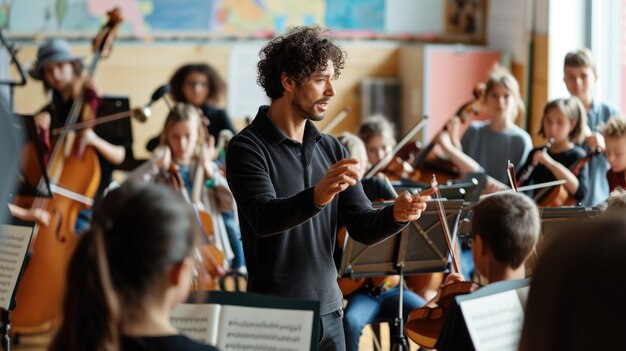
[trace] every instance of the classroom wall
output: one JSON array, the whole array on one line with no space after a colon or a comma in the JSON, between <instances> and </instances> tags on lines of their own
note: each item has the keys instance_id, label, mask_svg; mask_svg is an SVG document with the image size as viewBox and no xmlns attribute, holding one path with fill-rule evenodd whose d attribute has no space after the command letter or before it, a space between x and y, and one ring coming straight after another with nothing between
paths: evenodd
<instances>
[{"instance_id":1,"label":"classroom wall","mask_svg":"<svg viewBox=\"0 0 626 351\"><path fill-rule=\"evenodd\" d=\"M192 44L158 44L152 43L126 44L122 43L114 47L110 57L101 61L97 69L95 80L100 93L107 95L126 95L130 97L131 106L144 106L155 88L166 82L177 67L188 62L205 62L214 66L223 77L227 78L230 51L232 46L227 43L215 44ZM321 129L332 116L336 115L346 106L350 107L350 114L332 133L337 134L343 131L356 131L360 120L360 82L363 77L385 77L398 75L398 44L385 42L361 43L339 42L346 51L348 56L346 67L335 86L337 94L329 108L326 119L318 123ZM133 150L137 158L148 157L144 147L147 140L158 133L162 127L167 111L166 103L160 101L153 107L153 117L144 124L132 121L134 140ZM26 86L15 88L15 112L32 115L45 104L46 100L41 83L30 78ZM27 45L20 50L18 57L21 62L32 62L36 55L36 45ZM88 56L89 48L85 43L71 45L75 54ZM235 128L243 128L243 121L238 121ZM225 100L219 104L225 108ZM254 80L248 84L257 84Z\"/></svg>"}]
</instances>

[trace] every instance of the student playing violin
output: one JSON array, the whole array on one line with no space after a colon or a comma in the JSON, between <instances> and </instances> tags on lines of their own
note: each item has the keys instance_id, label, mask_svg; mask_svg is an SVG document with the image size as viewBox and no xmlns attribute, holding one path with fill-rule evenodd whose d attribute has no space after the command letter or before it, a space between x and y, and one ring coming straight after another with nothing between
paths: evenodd
<instances>
[{"instance_id":1,"label":"student playing violin","mask_svg":"<svg viewBox=\"0 0 626 351\"><path fill-rule=\"evenodd\" d=\"M220 132L227 130L234 134L235 132L230 119L225 110L213 106L224 93L226 85L224 81L213 67L204 63L192 63L183 65L176 70L170 79L169 84L171 88L170 94L175 102L182 102L191 104L201 109L203 114L208 118L209 122L207 129L208 133L218 140ZM149 141L147 148L150 152L159 145L160 138L157 136Z\"/></svg>"},{"instance_id":2,"label":"student playing violin","mask_svg":"<svg viewBox=\"0 0 626 351\"><path fill-rule=\"evenodd\" d=\"M399 276L391 276L384 280L378 285L373 284L371 280L363 287L346 297L348 304L344 311L343 323L346 341L346 350L358 350L359 339L363 329L366 325L375 321L384 322L389 322L392 329L394 320L398 315L399 283ZM370 200L390 200L395 198L395 194L381 178L377 177L361 179L364 192ZM337 138L346 148L352 157L359 159L361 165L367 165L367 154L364 143L355 134L343 133ZM411 310L422 306L426 303L423 298L403 286L403 308L405 321ZM360 167L360 176L366 172L365 167ZM335 252L341 255L340 249Z\"/></svg>"},{"instance_id":3,"label":"student playing violin","mask_svg":"<svg viewBox=\"0 0 626 351\"><path fill-rule=\"evenodd\" d=\"M70 263L64 307L63 323L50 346L50 351L111 350L131 351L140 350L153 350L210 351L216 348L200 344L180 334L170 322L171 311L179 304L186 300L193 278L192 271L193 260L191 256L198 232L194 215L181 196L165 186L136 182L127 182L119 188L108 193L94 211L92 227L82 237Z\"/></svg>"},{"instance_id":4,"label":"student playing violin","mask_svg":"<svg viewBox=\"0 0 626 351\"><path fill-rule=\"evenodd\" d=\"M598 79L597 67L590 50L584 48L567 53L564 62L564 82L570 94L579 98L587 111L587 123L589 130L585 139L585 146L588 150L605 149L605 138L599 130L602 124L606 123L611 117L618 115L618 111L612 106L593 97L594 87ZM595 206L604 201L609 193L606 176L609 166L603 154L598 155L589 161L589 179L588 190L583 202L583 206Z\"/></svg>"},{"instance_id":5,"label":"student playing violin","mask_svg":"<svg viewBox=\"0 0 626 351\"><path fill-rule=\"evenodd\" d=\"M458 132L460 122L455 118L451 119L446 131L440 133L436 142L440 144L443 150L462 173L484 172L492 178L487 184L487 193L506 188L505 184L509 184L506 168L509 160L519 169L532 148L532 141L527 132L519 127L515 123L516 118L524 112L524 106L519 93L519 86L515 78L503 68L497 66L491 74L486 84L484 100L484 106L489 117L488 121L472 121L469 127L460 140Z\"/></svg>"},{"instance_id":6,"label":"student playing violin","mask_svg":"<svg viewBox=\"0 0 626 351\"><path fill-rule=\"evenodd\" d=\"M235 132L230 119L225 110L213 106L224 94L226 85L224 81L213 67L204 63L192 63L183 65L176 70L170 79L169 83L171 88L170 94L175 102L187 103L199 108L208 121L205 131L218 142L224 133L232 136ZM236 220L234 211L232 210L221 213L230 244L234 255L231 261L231 268L245 274L246 269L240 230ZM160 144L160 135L148 141L147 149L152 151ZM220 150L216 150L219 154L214 156L223 165L223 155Z\"/></svg>"},{"instance_id":7,"label":"student playing violin","mask_svg":"<svg viewBox=\"0 0 626 351\"><path fill-rule=\"evenodd\" d=\"M205 140L205 128L201 122L199 110L194 105L183 103L177 103L167 116L161 136L161 143L162 147L153 158L129 174L128 179L162 182L169 182L172 178L180 175L183 185L179 190L188 201L200 202L195 203L211 215L213 226L212 230L218 246L225 253L227 258L232 257L230 246L226 236L223 219L220 211L230 208L232 212L233 200L225 178L221 174L212 157L214 150L212 136ZM201 172L201 182L194 182L197 172Z\"/></svg>"},{"instance_id":8,"label":"student playing violin","mask_svg":"<svg viewBox=\"0 0 626 351\"><path fill-rule=\"evenodd\" d=\"M376 164L385 158L390 160L393 155L390 154L396 143L394 135L393 124L390 123L388 119L381 115L375 115L366 119L359 128L358 135L363 141L365 145L367 155L367 159L370 167Z\"/></svg>"},{"instance_id":9,"label":"student playing violin","mask_svg":"<svg viewBox=\"0 0 626 351\"><path fill-rule=\"evenodd\" d=\"M575 198L577 202L583 201L587 190L588 171L586 165L579 169L577 165L581 159L585 157L586 153L579 145L584 141L584 132L586 128L586 113L582 104L577 97L553 100L545 106L542 119L542 125L538 133L547 140L553 141L546 147L539 147L532 150L525 164L518 173L517 180L522 181L521 177L527 178L523 184L536 184L561 179L566 181L564 186L568 193Z\"/></svg>"},{"instance_id":10,"label":"student playing violin","mask_svg":"<svg viewBox=\"0 0 626 351\"><path fill-rule=\"evenodd\" d=\"M533 250L538 240L541 228L541 222L538 208L527 196L517 193L508 192L489 196L483 199L473 208L472 223L472 252L477 271L491 283L507 280L521 279L525 278L525 261ZM435 348L441 351L450 350L474 350L473 345L459 306L454 300L447 312L443 328ZM446 278L443 286L464 280L460 275L453 273ZM436 304L440 298L439 293L428 305Z\"/></svg>"}]
</instances>

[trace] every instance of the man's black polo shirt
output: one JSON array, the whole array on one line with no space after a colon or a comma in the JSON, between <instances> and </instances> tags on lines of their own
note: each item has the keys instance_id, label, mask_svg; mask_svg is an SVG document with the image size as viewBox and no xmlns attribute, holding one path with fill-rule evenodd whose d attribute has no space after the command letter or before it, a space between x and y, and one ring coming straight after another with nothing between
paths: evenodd
<instances>
[{"instance_id":1,"label":"man's black polo shirt","mask_svg":"<svg viewBox=\"0 0 626 351\"><path fill-rule=\"evenodd\" d=\"M349 156L347 152L335 138L320 133L311 121L307 121L302 144L287 137L266 115L269 106L262 106L253 122L230 141L226 158L228 182L237 202L244 249L249 274L248 291L268 294L290 298L321 301L320 314L326 314L341 308L342 295L336 283L337 273L332 254L335 249L338 215L346 226L351 237L366 244L376 243L401 230L403 226L394 221L391 206L375 211L364 193L360 182L342 192L323 208L315 206L313 200L313 189L331 165Z\"/></svg>"}]
</instances>

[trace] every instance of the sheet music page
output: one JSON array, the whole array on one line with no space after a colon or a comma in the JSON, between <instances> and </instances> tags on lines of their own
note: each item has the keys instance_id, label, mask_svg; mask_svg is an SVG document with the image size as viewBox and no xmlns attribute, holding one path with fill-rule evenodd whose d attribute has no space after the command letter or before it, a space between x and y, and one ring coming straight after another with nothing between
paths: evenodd
<instances>
[{"instance_id":1,"label":"sheet music page","mask_svg":"<svg viewBox=\"0 0 626 351\"><path fill-rule=\"evenodd\" d=\"M523 305L517 290L526 290L522 295L527 294L528 287L524 287L516 290L515 289L483 297L461 302L460 306L469 332L476 350L481 351L491 350L498 351L516 351L518 347L524 315Z\"/></svg>"},{"instance_id":2,"label":"sheet music page","mask_svg":"<svg viewBox=\"0 0 626 351\"><path fill-rule=\"evenodd\" d=\"M11 298L15 289L17 280L27 252L34 227L26 226L3 225L0 235L0 308L9 309Z\"/></svg>"},{"instance_id":3,"label":"sheet music page","mask_svg":"<svg viewBox=\"0 0 626 351\"><path fill-rule=\"evenodd\" d=\"M314 311L263 308L238 306L231 305L227 306L223 305L220 318L220 328L217 347L223 350L289 350L297 351L310 349Z\"/></svg>"},{"instance_id":4,"label":"sheet music page","mask_svg":"<svg viewBox=\"0 0 626 351\"><path fill-rule=\"evenodd\" d=\"M180 304L172 311L171 318L172 324L183 334L196 341L214 346L217 344L217 338L219 326L219 316L222 306L217 304Z\"/></svg>"}]
</instances>

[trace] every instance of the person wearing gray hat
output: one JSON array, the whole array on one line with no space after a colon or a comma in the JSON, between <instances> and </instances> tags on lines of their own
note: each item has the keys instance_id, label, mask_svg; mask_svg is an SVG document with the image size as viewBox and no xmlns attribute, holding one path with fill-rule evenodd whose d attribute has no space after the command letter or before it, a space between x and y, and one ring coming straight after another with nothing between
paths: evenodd
<instances>
[{"instance_id":1,"label":"person wearing gray hat","mask_svg":"<svg viewBox=\"0 0 626 351\"><path fill-rule=\"evenodd\" d=\"M90 109L94 115L98 108L100 100L98 96L92 79L84 79L81 75L83 64L83 59L72 54L69 43L62 39L48 39L38 48L37 59L29 71L31 77L42 82L46 91L52 100L34 116L34 121L40 136L45 152L49 153L51 149L50 130L64 126L75 100L81 93L84 97L84 104L80 110L84 113ZM99 155L100 162L105 161L113 165L118 165L123 162L126 156L130 154L130 145L115 145L98 136L91 128L79 130L77 139L81 146L92 146ZM84 220L80 220L76 228L77 232L87 227L89 223L87 215Z\"/></svg>"},{"instance_id":2,"label":"person wearing gray hat","mask_svg":"<svg viewBox=\"0 0 626 351\"><path fill-rule=\"evenodd\" d=\"M75 72L79 74L82 69L82 58L72 55L69 44L65 39L49 39L38 48L37 59L30 70L29 73L31 77L37 80L44 80L44 69L48 64L70 62L74 66Z\"/></svg>"}]
</instances>

